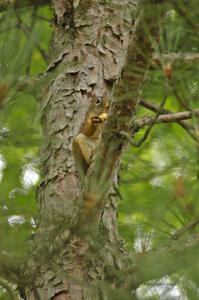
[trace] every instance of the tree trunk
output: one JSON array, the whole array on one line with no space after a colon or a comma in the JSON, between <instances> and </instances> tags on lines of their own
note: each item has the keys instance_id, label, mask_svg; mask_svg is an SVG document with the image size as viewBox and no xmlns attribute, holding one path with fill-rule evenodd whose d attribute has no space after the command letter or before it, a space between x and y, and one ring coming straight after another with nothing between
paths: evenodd
<instances>
[{"instance_id":1,"label":"tree trunk","mask_svg":"<svg viewBox=\"0 0 199 300\"><path fill-rule=\"evenodd\" d=\"M42 181L39 187L37 197L40 215L38 228L35 236L33 253L27 267L26 273L28 284L25 293L28 300L49 299L59 300L66 299L125 299L125 294L119 295L119 289L125 290L127 299L135 299L131 291L136 285L135 278L122 277L118 270L125 269L130 257L125 252L117 231L117 174L122 150L126 143L136 106L139 88L143 81L152 51L149 40L143 40L143 20L147 19L143 13L138 15L138 0L84 1L54 0L56 20L55 29L51 47L51 62L46 73L49 78L49 83L45 90L40 106L42 113L43 144L41 150ZM90 107L93 97L108 98L112 102L109 119L104 129L102 139L84 182L80 178L74 158L72 144L74 139L80 131ZM141 71L139 76L135 76L135 70L139 67ZM154 31L153 21L149 27L149 31ZM111 294L114 289L118 289L115 295ZM140 57L143 50L146 56ZM135 46L139 43L139 49Z\"/></svg>"}]
</instances>

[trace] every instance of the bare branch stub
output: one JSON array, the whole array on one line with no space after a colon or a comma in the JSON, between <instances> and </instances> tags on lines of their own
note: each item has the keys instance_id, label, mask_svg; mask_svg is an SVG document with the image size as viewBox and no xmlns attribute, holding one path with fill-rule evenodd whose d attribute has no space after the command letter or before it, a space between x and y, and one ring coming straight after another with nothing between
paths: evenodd
<instances>
[{"instance_id":1,"label":"bare branch stub","mask_svg":"<svg viewBox=\"0 0 199 300\"><path fill-rule=\"evenodd\" d=\"M175 113L171 111L166 109L161 109L161 114L156 121L155 124L167 123L171 122L175 122L183 128L191 137L193 139L197 142L197 138L193 131L194 127L190 124L189 124L184 121L190 119L194 116L197 116L197 109L191 112L190 111L180 112ZM140 129L148 125L152 122L153 117L144 117L144 118L136 120L134 129L136 132ZM140 105L150 110L150 111L157 112L159 108L160 107L151 102L145 101L147 100L140 99L139 104Z\"/></svg>"},{"instance_id":2,"label":"bare branch stub","mask_svg":"<svg viewBox=\"0 0 199 300\"><path fill-rule=\"evenodd\" d=\"M168 123L173 122L177 122L190 119L194 117L199 117L199 109L194 109L196 110L190 111L179 112L173 113L160 115L156 120L155 119L154 117L145 117L136 121L137 126L140 128L142 128L148 125L149 125L155 121L156 122L153 124Z\"/></svg>"}]
</instances>

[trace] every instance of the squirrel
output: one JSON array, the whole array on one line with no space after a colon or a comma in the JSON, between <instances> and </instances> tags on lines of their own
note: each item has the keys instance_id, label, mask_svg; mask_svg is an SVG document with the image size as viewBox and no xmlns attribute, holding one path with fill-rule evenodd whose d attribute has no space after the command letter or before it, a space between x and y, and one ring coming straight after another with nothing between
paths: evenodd
<instances>
[{"instance_id":1,"label":"squirrel","mask_svg":"<svg viewBox=\"0 0 199 300\"><path fill-rule=\"evenodd\" d=\"M89 167L95 151L97 143L101 137L103 126L107 118L109 107L109 101L104 97L100 97L94 96L91 101L91 105L86 117L85 121L78 135L74 138L73 145L73 151L75 160L79 171L81 176L85 176Z\"/></svg>"}]
</instances>

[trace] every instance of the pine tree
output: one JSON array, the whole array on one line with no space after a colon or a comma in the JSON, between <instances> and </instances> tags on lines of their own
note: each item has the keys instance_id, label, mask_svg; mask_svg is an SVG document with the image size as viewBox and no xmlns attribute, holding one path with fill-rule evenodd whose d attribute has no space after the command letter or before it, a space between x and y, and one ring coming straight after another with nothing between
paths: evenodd
<instances>
[{"instance_id":1,"label":"pine tree","mask_svg":"<svg viewBox=\"0 0 199 300\"><path fill-rule=\"evenodd\" d=\"M198 101L199 37L197 0L167 0L94 0L12 1L0 1L0 190L0 299L54 300L129 299L198 299L198 274L197 257L199 253L198 222L198 181L199 173L198 122L199 110Z\"/></svg>"}]
</instances>

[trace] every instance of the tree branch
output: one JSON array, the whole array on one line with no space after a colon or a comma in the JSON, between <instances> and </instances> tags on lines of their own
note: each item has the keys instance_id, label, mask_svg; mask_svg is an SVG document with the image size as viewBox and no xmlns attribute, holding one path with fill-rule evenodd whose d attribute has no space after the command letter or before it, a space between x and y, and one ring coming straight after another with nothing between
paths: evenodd
<instances>
[{"instance_id":1,"label":"tree branch","mask_svg":"<svg viewBox=\"0 0 199 300\"><path fill-rule=\"evenodd\" d=\"M187 120L192 118L195 117L199 117L199 108L192 111L188 111L173 113L160 115L155 121L155 124L167 123L174 122L179 122L183 120ZM154 117L142 117L144 118L135 121L135 130L137 131L141 128L143 128L150 125L154 122Z\"/></svg>"},{"instance_id":2,"label":"tree branch","mask_svg":"<svg viewBox=\"0 0 199 300\"><path fill-rule=\"evenodd\" d=\"M197 141L197 137L195 135L192 131L194 128L192 125L188 124L182 120L181 121L177 120L179 121L175 121L191 136L195 141ZM142 99L140 99L139 104L144 107L154 112L157 112L159 108L159 106L158 106L153 103L146 101ZM161 110L161 114L172 114L171 110L163 109Z\"/></svg>"},{"instance_id":3,"label":"tree branch","mask_svg":"<svg viewBox=\"0 0 199 300\"><path fill-rule=\"evenodd\" d=\"M160 111L159 110L159 106L158 106L155 104L151 102L145 101L147 100L140 99L139 101L139 105L140 105L154 112ZM161 114L166 113L170 113L170 111L164 108L161 109Z\"/></svg>"},{"instance_id":4,"label":"tree branch","mask_svg":"<svg viewBox=\"0 0 199 300\"><path fill-rule=\"evenodd\" d=\"M179 239L181 236L190 231L194 229L199 223L199 218L195 218L197 219L192 220L188 223L186 224L175 232L172 236L172 239L175 240Z\"/></svg>"},{"instance_id":5,"label":"tree branch","mask_svg":"<svg viewBox=\"0 0 199 300\"><path fill-rule=\"evenodd\" d=\"M161 54L155 54L153 58L153 62L157 64L159 64L163 61L168 61L172 63L182 63L192 64L198 62L199 62L199 53L165 53Z\"/></svg>"}]
</instances>

